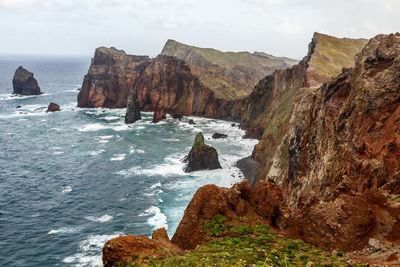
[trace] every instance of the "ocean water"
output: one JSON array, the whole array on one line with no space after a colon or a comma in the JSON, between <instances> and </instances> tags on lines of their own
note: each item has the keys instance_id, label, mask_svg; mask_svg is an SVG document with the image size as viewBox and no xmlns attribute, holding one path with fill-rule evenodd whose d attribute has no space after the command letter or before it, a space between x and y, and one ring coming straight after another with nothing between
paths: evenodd
<instances>
[{"instance_id":1,"label":"ocean water","mask_svg":"<svg viewBox=\"0 0 400 267\"><path fill-rule=\"evenodd\" d=\"M0 266L102 266L101 249L108 239L125 234L144 234L150 237L153 230L160 227L166 227L171 238L176 229L186 207L195 192L200 186L211 183L227 187L243 179L241 173L234 165L237 160L250 155L256 140L242 139L244 132L237 127L231 127L231 123L217 120L194 117L186 117L180 121L170 118L157 124L151 124L152 113L142 113L143 120L129 126L124 124L125 109L81 109L76 107L77 91L89 66L90 58L20 57L4 57L0 58L0 260ZM185 174L182 169L184 165L181 160L189 151L195 136L198 131L203 131L207 143L217 148L223 169ZM34 73L44 94L40 96L12 97L12 75L20 64ZM54 113L46 113L44 108L51 102L58 103L63 111ZM210 136L215 132L227 133L230 137L213 141ZM188 125L189 119L193 119L197 125Z\"/></svg>"}]
</instances>

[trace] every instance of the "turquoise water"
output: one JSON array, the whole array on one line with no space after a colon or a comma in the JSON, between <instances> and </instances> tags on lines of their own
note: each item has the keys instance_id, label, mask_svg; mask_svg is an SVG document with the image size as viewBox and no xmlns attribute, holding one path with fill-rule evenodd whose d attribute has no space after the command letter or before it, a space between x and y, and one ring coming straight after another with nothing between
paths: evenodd
<instances>
[{"instance_id":1,"label":"turquoise water","mask_svg":"<svg viewBox=\"0 0 400 267\"><path fill-rule=\"evenodd\" d=\"M124 124L125 109L76 109L76 97L84 75L87 71L90 58L54 58L0 57L0 194L0 266L101 266L101 250L106 240L124 234L144 234L150 236L153 230L160 227L166 227L171 238L183 214L184 210L199 186L211 183L223 186L230 186L241 179L241 173L234 165L237 160L251 154L255 140L242 139L243 131L227 122L194 117L186 117L180 121L170 118L158 124L151 124L152 113L142 113L143 120L129 126ZM203 131L207 143L215 147L219 153L222 170L206 171L187 174L182 171L184 164L180 161L189 151L195 135L198 131ZM12 77L15 70L20 64L34 73L44 94L40 96L12 97ZM51 101L60 104L62 112L48 113L39 108L47 106ZM215 132L228 133L228 139L211 140L211 135ZM197 125L188 125L189 119L194 119ZM17 105L23 106L16 110Z\"/></svg>"}]
</instances>

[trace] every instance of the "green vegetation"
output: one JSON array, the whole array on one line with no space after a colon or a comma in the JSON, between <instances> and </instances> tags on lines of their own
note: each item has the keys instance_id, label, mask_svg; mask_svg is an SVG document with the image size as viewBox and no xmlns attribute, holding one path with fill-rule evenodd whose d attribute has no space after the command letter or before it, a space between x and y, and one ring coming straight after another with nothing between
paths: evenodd
<instances>
[{"instance_id":1,"label":"green vegetation","mask_svg":"<svg viewBox=\"0 0 400 267\"><path fill-rule=\"evenodd\" d=\"M195 140L192 147L193 150L196 151L200 150L201 148L208 147L204 142L204 138L202 132L200 132L196 135Z\"/></svg>"},{"instance_id":2,"label":"green vegetation","mask_svg":"<svg viewBox=\"0 0 400 267\"><path fill-rule=\"evenodd\" d=\"M338 38L331 36L318 33L315 33L314 38L317 44L313 55L310 62L310 67L314 67L317 74L324 77L332 77L336 76L341 73L343 67L348 68L354 66L354 59L355 55L359 53L364 47L369 40L364 39L360 39Z\"/></svg>"},{"instance_id":3,"label":"green vegetation","mask_svg":"<svg viewBox=\"0 0 400 267\"><path fill-rule=\"evenodd\" d=\"M189 251L183 256L170 255L162 259L150 259L147 266L306 266L311 264L313 266L341 266L346 265L346 259L342 256L335 256L328 252L320 250L309 244L297 239L286 238L273 232L268 226L258 224L253 226L243 225L234 226L227 223L227 219L221 215L217 215L214 220L208 221L202 225L206 233L215 238L211 242L201 246L198 249Z\"/></svg>"}]
</instances>

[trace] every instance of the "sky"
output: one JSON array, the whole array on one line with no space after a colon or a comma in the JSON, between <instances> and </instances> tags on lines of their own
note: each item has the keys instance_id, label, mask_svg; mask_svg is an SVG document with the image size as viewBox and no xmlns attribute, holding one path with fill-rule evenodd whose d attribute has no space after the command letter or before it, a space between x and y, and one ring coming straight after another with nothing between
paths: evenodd
<instances>
[{"instance_id":1,"label":"sky","mask_svg":"<svg viewBox=\"0 0 400 267\"><path fill-rule=\"evenodd\" d=\"M0 54L77 55L93 55L95 48L101 46L113 46L130 54L155 56L160 52L167 39L173 39L186 44L202 47L210 47L224 51L260 51L279 56L286 56L300 60L307 52L307 47L315 31L339 37L362 38L371 38L378 34L400 31L400 21L398 14L400 7L400 0L0 0Z\"/></svg>"}]
</instances>

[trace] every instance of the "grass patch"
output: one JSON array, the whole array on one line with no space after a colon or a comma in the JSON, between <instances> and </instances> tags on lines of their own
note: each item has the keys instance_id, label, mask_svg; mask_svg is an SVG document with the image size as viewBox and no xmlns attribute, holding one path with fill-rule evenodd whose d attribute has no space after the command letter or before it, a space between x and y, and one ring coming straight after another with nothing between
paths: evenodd
<instances>
[{"instance_id":1,"label":"grass patch","mask_svg":"<svg viewBox=\"0 0 400 267\"><path fill-rule=\"evenodd\" d=\"M206 233L215 238L210 243L201 246L197 249L188 251L184 256L168 256L162 259L150 259L148 263L144 264L146 266L261 266L305 266L312 261L313 266L341 266L345 265L345 258L317 249L313 246L297 239L286 238L273 232L268 226L258 224L251 226L245 225L233 226L227 224L227 219L221 215L217 215L214 220L208 221L202 225ZM220 236L223 232L224 236Z\"/></svg>"}]
</instances>

